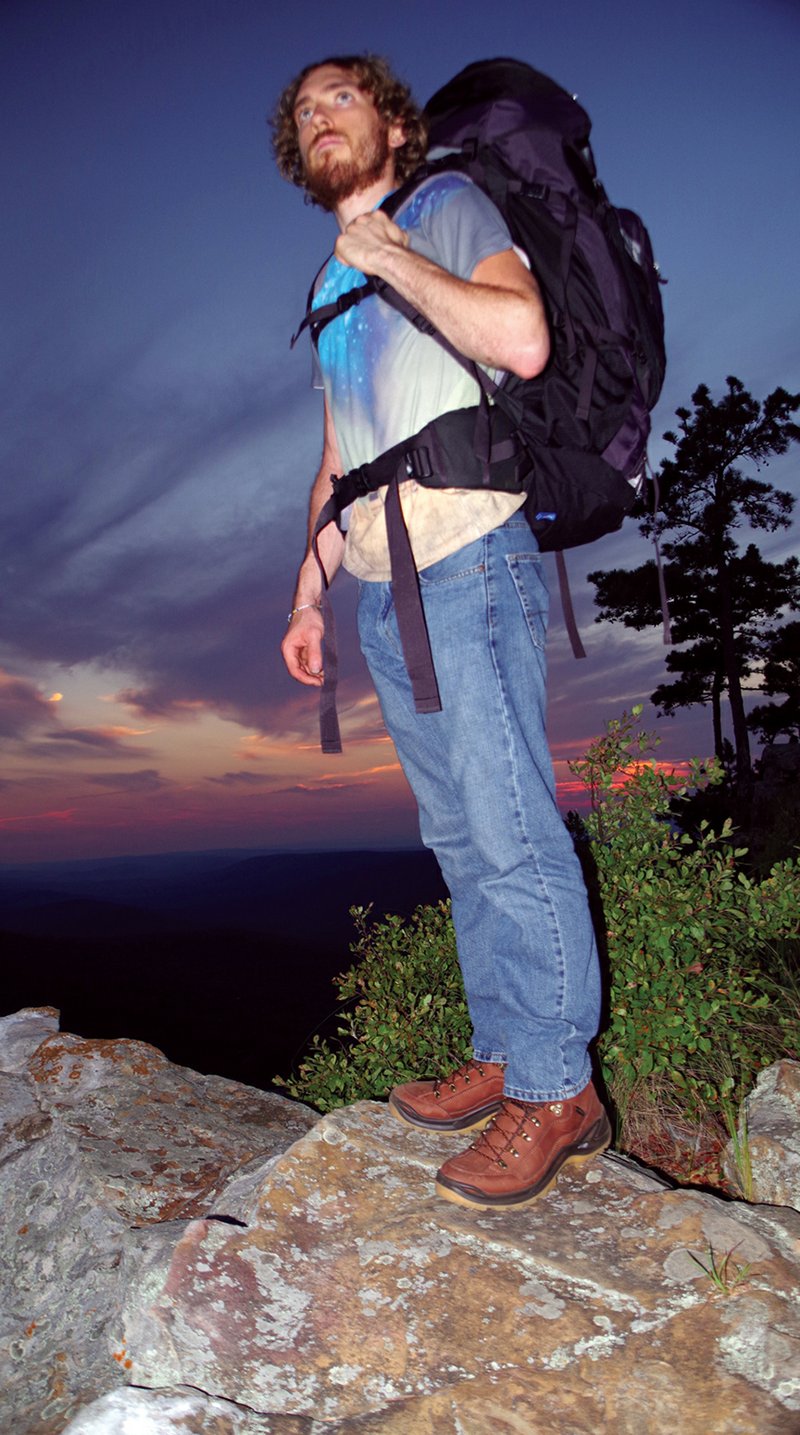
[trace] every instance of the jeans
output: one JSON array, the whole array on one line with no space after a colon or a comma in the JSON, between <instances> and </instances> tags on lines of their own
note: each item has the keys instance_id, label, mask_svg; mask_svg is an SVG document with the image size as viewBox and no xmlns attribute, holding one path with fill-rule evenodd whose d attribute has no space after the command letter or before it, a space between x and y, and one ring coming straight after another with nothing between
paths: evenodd
<instances>
[{"instance_id":1,"label":"jeans","mask_svg":"<svg viewBox=\"0 0 800 1435\"><path fill-rule=\"evenodd\" d=\"M545 732L545 639L548 599L535 537L521 514L506 523L420 573L420 585L442 703L441 713L416 714L401 649L390 583L360 582L358 616L361 645L379 697L384 720L418 804L422 841L435 852L451 895L459 958L473 1027L473 1053L477 1060L506 1062L505 1094L520 1100L545 1101L566 1098L582 1090L592 1076L586 1047L598 1030L600 991L597 951L580 866L555 802L555 783Z\"/></svg>"}]
</instances>

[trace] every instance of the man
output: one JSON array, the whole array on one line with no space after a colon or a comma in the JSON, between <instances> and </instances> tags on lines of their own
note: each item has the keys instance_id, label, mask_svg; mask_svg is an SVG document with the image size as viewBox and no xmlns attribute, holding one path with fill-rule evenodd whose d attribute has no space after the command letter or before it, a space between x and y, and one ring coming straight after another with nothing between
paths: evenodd
<instances>
[{"instance_id":1,"label":"man","mask_svg":"<svg viewBox=\"0 0 800 1435\"><path fill-rule=\"evenodd\" d=\"M473 1028L473 1059L455 1071L395 1088L389 1107L402 1122L431 1131L480 1133L469 1148L444 1162L435 1187L444 1198L480 1208L527 1204L549 1188L564 1163L588 1160L609 1143L611 1126L593 1088L587 1046L598 1028L599 980L596 948L580 869L558 810L545 730L545 637L547 597L535 538L520 512L521 496L463 489L435 490L409 481L401 485L402 505L416 565L442 705L441 713L416 713L399 641L386 536L384 488L353 503L346 538L333 523L320 533L319 551L329 579L341 563L359 579L359 635L390 734L418 803L423 841L435 851L450 891L458 948ZM425 180L390 218L376 206L412 172L424 151L424 125L406 89L375 56L325 59L305 69L280 97L273 124L280 171L336 217L340 234L314 296L317 308L373 275L384 280L427 317L458 352L490 369L532 378L546 365L550 351L547 322L537 282L515 250L504 222L490 201L466 177L450 172ZM374 294L330 323L319 335L318 362L325 393L323 455L311 495L309 535L331 491L331 477L367 462L445 412L476 404L479 386L441 345ZM282 654L292 677L311 686L322 684L321 574L309 548L300 571Z\"/></svg>"}]
</instances>

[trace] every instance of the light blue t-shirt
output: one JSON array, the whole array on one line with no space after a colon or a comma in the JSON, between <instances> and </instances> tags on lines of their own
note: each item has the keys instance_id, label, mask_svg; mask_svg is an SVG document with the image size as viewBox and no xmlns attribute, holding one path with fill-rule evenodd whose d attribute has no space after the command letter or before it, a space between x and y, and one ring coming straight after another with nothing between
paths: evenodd
<instances>
[{"instance_id":1,"label":"light blue t-shirt","mask_svg":"<svg viewBox=\"0 0 800 1435\"><path fill-rule=\"evenodd\" d=\"M477 403L479 395L477 381L430 336L421 334L409 321L376 295L372 295L326 325L319 338L316 384L325 390L345 471L367 462L443 413ZM422 183L394 216L395 223L409 233L410 248L466 281L483 259L514 247L504 219L488 198L465 175L446 173ZM335 300L339 295L364 282L364 274L331 257L312 302L314 309Z\"/></svg>"}]
</instances>

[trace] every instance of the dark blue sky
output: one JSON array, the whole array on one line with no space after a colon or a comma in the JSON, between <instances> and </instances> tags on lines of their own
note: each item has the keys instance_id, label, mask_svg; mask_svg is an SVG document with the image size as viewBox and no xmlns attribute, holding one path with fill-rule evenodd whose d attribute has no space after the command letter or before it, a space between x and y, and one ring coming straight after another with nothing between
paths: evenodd
<instances>
[{"instance_id":1,"label":"dark blue sky","mask_svg":"<svg viewBox=\"0 0 800 1435\"><path fill-rule=\"evenodd\" d=\"M0 744L0 857L16 858L176 847L406 840L414 819L351 640L351 584L337 584L345 638L344 699L348 752L335 768L315 752L315 700L284 677L277 651L302 540L304 503L321 444L318 397L308 390L308 355L287 350L311 277L333 240L331 223L278 178L271 161L265 119L280 88L303 63L332 52L371 49L387 54L423 100L461 66L481 56L513 53L577 93L593 118L597 163L611 198L644 214L665 276L670 372L654 422L653 460L668 451L658 437L700 380L718 391L733 372L760 397L778 384L800 389L798 158L800 11L793 0L549 4L411 3L379 10L356 2L278 7L249 0L7 0L0 13L0 96L3 190L0 481ZM632 530L570 559L590 658L573 663L556 613L551 646L551 737L558 758L576 754L608 717L649 694L664 672L659 638L593 624L585 571L646 556ZM709 750L708 716L699 711L662 726L670 756ZM799 492L794 458L775 465L768 476ZM797 544L793 533L767 545L776 555Z\"/></svg>"}]
</instances>

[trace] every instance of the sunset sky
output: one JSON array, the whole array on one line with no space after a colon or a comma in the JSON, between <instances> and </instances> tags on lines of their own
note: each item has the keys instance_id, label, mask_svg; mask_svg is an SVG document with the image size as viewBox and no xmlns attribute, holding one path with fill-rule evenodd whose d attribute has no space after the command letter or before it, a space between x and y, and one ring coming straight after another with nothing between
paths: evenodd
<instances>
[{"instance_id":1,"label":"sunset sky","mask_svg":"<svg viewBox=\"0 0 800 1435\"><path fill-rule=\"evenodd\" d=\"M798 175L800 12L795 0L573 0L573 4L419 0L379 8L356 0L281 6L262 0L5 0L0 15L3 225L0 240L0 862L211 848L389 846L415 840L415 814L353 639L354 584L344 575L334 589L341 639L344 755L324 758L318 751L316 697L287 678L278 653L303 539L305 501L321 448L320 398L311 391L308 348L287 349L312 277L334 240L333 224L276 175L264 120L283 84L308 60L364 48L386 54L422 100L469 61L506 53L530 62L576 93L592 117L597 165L612 199L644 215L667 283L668 377L654 420L653 462L670 452L659 436L701 380L718 395L732 372L761 399L778 384L800 390L800 321ZM648 551L633 524L620 535L568 556L588 659L572 660L555 598L550 642L550 733L564 807L572 804L566 763L620 710L646 698L664 675L661 637L594 623L587 570L643 561ZM710 716L702 710L657 721L667 759L711 750ZM772 465L766 477L800 495L800 453ZM775 559L797 549L797 527L762 544Z\"/></svg>"}]
</instances>

